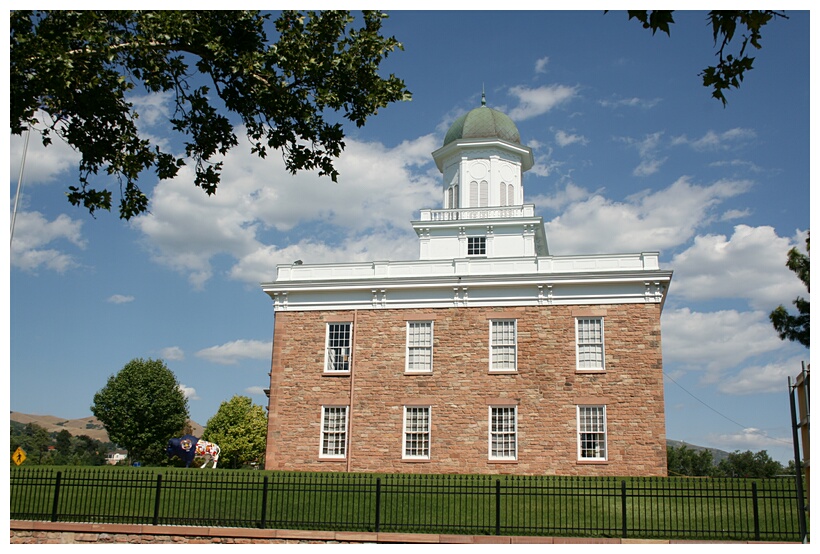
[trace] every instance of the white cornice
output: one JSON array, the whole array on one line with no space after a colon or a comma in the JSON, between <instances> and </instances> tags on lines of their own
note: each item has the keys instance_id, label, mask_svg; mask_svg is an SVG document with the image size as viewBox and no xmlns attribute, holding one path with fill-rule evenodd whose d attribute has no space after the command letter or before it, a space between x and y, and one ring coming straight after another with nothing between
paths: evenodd
<instances>
[{"instance_id":1,"label":"white cornice","mask_svg":"<svg viewBox=\"0 0 820 554\"><path fill-rule=\"evenodd\" d=\"M439 171L443 171L445 162L450 158L463 151L481 148L495 147L515 153L521 161L521 168L522 172L530 169L534 164L534 160L532 151L529 147L509 142L496 138L488 138L486 139L462 139L449 143L433 152L432 155Z\"/></svg>"},{"instance_id":2,"label":"white cornice","mask_svg":"<svg viewBox=\"0 0 820 554\"><path fill-rule=\"evenodd\" d=\"M656 252L641 254L499 259L464 259L432 261L353 263L349 264L279 265L277 281L262 284L262 288L273 300L276 311L331 310L473 306L507 306L634 303L663 303L673 272L658 268Z\"/></svg>"}]
</instances>

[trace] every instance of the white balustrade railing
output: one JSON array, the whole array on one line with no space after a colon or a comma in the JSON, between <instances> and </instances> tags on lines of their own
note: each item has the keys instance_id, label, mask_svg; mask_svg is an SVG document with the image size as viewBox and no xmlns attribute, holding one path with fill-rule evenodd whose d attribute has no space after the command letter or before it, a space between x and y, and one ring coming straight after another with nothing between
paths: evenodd
<instances>
[{"instance_id":1,"label":"white balustrade railing","mask_svg":"<svg viewBox=\"0 0 820 554\"><path fill-rule=\"evenodd\" d=\"M514 206L497 206L473 208L437 209L424 209L420 211L420 221L450 221L480 219L502 219L526 217L534 217L534 205L529 204Z\"/></svg>"}]
</instances>

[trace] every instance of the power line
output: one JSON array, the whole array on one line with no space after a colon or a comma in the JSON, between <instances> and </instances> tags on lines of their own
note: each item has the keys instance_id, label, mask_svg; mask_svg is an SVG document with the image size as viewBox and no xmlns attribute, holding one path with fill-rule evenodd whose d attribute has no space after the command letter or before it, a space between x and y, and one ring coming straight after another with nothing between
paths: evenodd
<instances>
[{"instance_id":1,"label":"power line","mask_svg":"<svg viewBox=\"0 0 820 554\"><path fill-rule=\"evenodd\" d=\"M751 429L752 433L760 435L771 440L788 444L792 442L773 437L749 427L741 424L715 409L697 397L675 380L667 373L663 371L663 375L674 383L693 398L707 408L711 410L728 421L736 425L742 429L747 430Z\"/></svg>"}]
</instances>

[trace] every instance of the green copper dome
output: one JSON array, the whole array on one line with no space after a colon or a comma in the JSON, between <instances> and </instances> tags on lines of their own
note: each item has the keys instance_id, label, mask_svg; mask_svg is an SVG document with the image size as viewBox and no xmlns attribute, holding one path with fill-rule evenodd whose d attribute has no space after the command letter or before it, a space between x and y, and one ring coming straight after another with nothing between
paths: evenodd
<instances>
[{"instance_id":1,"label":"green copper dome","mask_svg":"<svg viewBox=\"0 0 820 554\"><path fill-rule=\"evenodd\" d=\"M455 120L445 136L443 146L461 139L498 138L512 143L521 144L520 134L516 126L508 116L499 111L487 107L484 98L482 98L482 106L474 109Z\"/></svg>"}]
</instances>

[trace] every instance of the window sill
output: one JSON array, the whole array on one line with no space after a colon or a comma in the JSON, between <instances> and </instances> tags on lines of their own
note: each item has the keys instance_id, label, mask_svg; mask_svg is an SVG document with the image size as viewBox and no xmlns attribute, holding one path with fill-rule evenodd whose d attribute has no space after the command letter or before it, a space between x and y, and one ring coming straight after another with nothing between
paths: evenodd
<instances>
[{"instance_id":1,"label":"window sill","mask_svg":"<svg viewBox=\"0 0 820 554\"><path fill-rule=\"evenodd\" d=\"M431 370L429 371L404 371L404 375L414 376L415 375L432 375L433 371Z\"/></svg>"},{"instance_id":2,"label":"window sill","mask_svg":"<svg viewBox=\"0 0 820 554\"><path fill-rule=\"evenodd\" d=\"M488 374L509 375L515 375L519 374L519 370L490 370L489 369Z\"/></svg>"},{"instance_id":3,"label":"window sill","mask_svg":"<svg viewBox=\"0 0 820 554\"><path fill-rule=\"evenodd\" d=\"M431 463L431 459L427 458L426 459L418 458L404 458L400 461L403 463Z\"/></svg>"},{"instance_id":4,"label":"window sill","mask_svg":"<svg viewBox=\"0 0 820 554\"><path fill-rule=\"evenodd\" d=\"M578 465L608 465L609 461L607 460L577 460L576 463Z\"/></svg>"},{"instance_id":5,"label":"window sill","mask_svg":"<svg viewBox=\"0 0 820 554\"><path fill-rule=\"evenodd\" d=\"M350 376L351 372L349 371L336 371L328 372L330 371L325 371L321 374L324 376L331 377L339 377Z\"/></svg>"},{"instance_id":6,"label":"window sill","mask_svg":"<svg viewBox=\"0 0 820 554\"><path fill-rule=\"evenodd\" d=\"M578 374L606 374L607 371L604 369L576 369L575 373Z\"/></svg>"},{"instance_id":7,"label":"window sill","mask_svg":"<svg viewBox=\"0 0 820 554\"><path fill-rule=\"evenodd\" d=\"M347 458L346 457L340 458L319 457L318 460L320 462L346 462Z\"/></svg>"},{"instance_id":8,"label":"window sill","mask_svg":"<svg viewBox=\"0 0 820 554\"><path fill-rule=\"evenodd\" d=\"M488 463L493 464L518 464L518 460L506 459L490 459L489 458Z\"/></svg>"}]
</instances>

